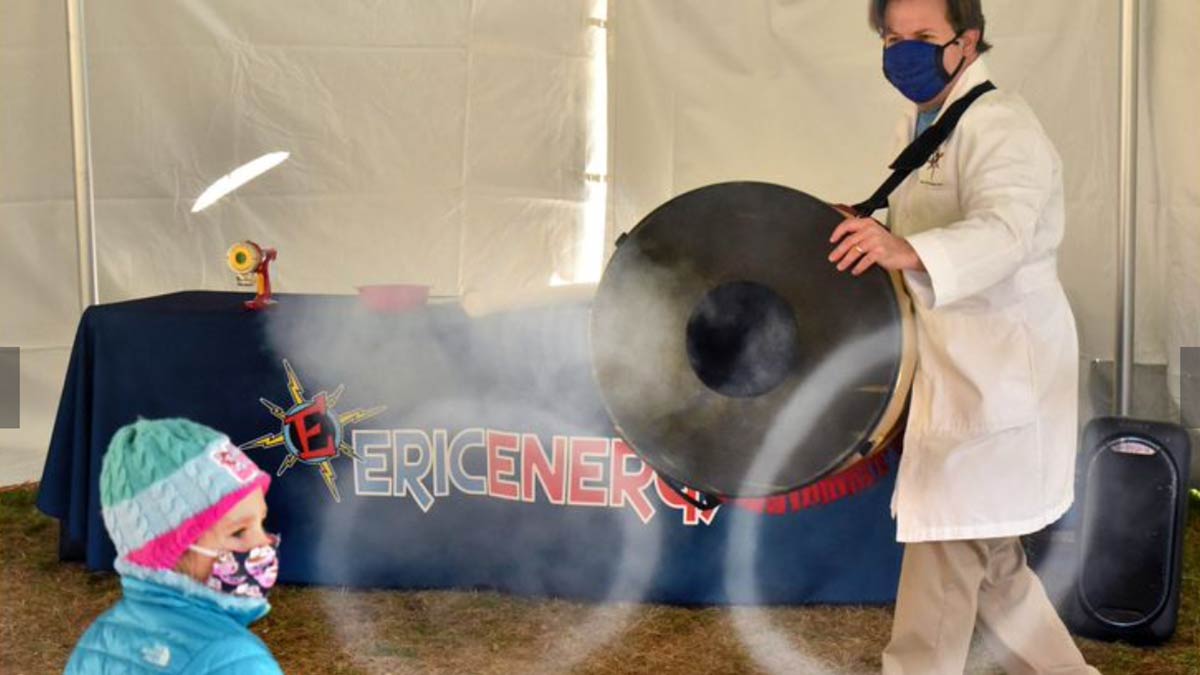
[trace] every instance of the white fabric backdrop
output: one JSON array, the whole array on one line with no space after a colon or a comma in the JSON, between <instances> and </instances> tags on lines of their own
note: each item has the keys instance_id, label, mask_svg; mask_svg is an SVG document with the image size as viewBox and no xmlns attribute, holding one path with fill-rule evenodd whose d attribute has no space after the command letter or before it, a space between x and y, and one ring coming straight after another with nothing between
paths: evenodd
<instances>
[{"instance_id":1,"label":"white fabric backdrop","mask_svg":"<svg viewBox=\"0 0 1200 675\"><path fill-rule=\"evenodd\" d=\"M38 0L0 1L0 345L21 347L21 416L19 429L0 429L0 485L36 478L40 473L49 431L56 410L72 336L79 312L71 155L71 135L64 3Z\"/></svg>"},{"instance_id":2,"label":"white fabric backdrop","mask_svg":"<svg viewBox=\"0 0 1200 675\"><path fill-rule=\"evenodd\" d=\"M588 17L604 4L589 0L400 0L392 1L86 0L85 6L90 82L100 294L102 303L188 289L235 289L224 255L231 242L248 238L280 249L272 280L279 291L353 293L357 284L406 282L429 283L435 294L542 288L556 275L567 282L575 277L590 187L584 176L597 149L589 146L594 24ZM0 430L0 484L38 477L78 315L65 22L62 0L0 0L0 317L0 345L23 347L23 416L20 430ZM190 214L194 199L215 179L251 159L279 149L291 152L289 161L199 214Z\"/></svg>"},{"instance_id":3,"label":"white fabric backdrop","mask_svg":"<svg viewBox=\"0 0 1200 675\"><path fill-rule=\"evenodd\" d=\"M1196 132L1200 98L1196 69L1200 61L1200 47L1195 34L1200 22L1200 4L1191 0L1155 0L1143 3L1145 28L1141 149L1140 158L1139 235L1144 237L1138 281L1146 287L1138 295L1148 306L1139 315L1139 325L1152 340L1147 347L1162 347L1166 354L1152 353L1146 355L1155 362L1166 356L1168 385L1176 404L1180 398L1180 348L1200 346L1200 135ZM1152 332L1157 325L1161 333Z\"/></svg>"},{"instance_id":4,"label":"white fabric backdrop","mask_svg":"<svg viewBox=\"0 0 1200 675\"><path fill-rule=\"evenodd\" d=\"M881 76L880 39L866 26L866 0L619 0L610 13L614 228L625 231L666 198L707 183L739 179L765 180L792 186L830 201L852 203L868 196L886 174L888 139L904 101ZM987 35L996 48L986 57L998 86L1020 92L1036 111L1064 159L1068 215L1067 235L1061 250L1060 271L1079 324L1083 357L1111 359L1114 352L1119 25L1118 2L1107 0L986 0ZM1200 167L1194 124L1200 90L1195 86L1196 42L1192 33L1200 23L1200 4L1190 0L1155 0L1143 3L1143 71L1136 360L1148 364L1170 362L1177 387L1179 346L1200 345L1200 223L1197 172Z\"/></svg>"},{"instance_id":5,"label":"white fabric backdrop","mask_svg":"<svg viewBox=\"0 0 1200 675\"><path fill-rule=\"evenodd\" d=\"M398 0L394 2L88 0L87 8L102 301L194 288L232 289L222 253L236 239L251 238L281 248L276 284L285 291L352 292L354 284L424 280L442 294L545 286L552 273L570 281L576 271L589 189L582 172L596 154L587 134L591 0ZM887 138L901 101L879 75L878 41L865 26L865 0L612 0L609 27L612 171L611 228L619 232L673 194L720 179L762 179L792 185L831 200L852 201L867 195L883 176ZM22 347L22 422L20 430L0 430L0 484L38 477L78 314L64 4L47 0L0 0L0 345ZM1065 159L1070 221L1060 267L1081 327L1085 357L1111 358L1113 341L1118 3L1105 0L985 0L994 52L988 59L1000 86L1020 91L1037 111ZM1200 164L1193 121L1200 91L1194 84L1200 4L1187 0L1152 0L1144 4L1137 358L1167 364L1177 385L1179 346L1200 345ZM199 215L188 214L193 200L213 179L259 154L291 150L290 161Z\"/></svg>"},{"instance_id":6,"label":"white fabric backdrop","mask_svg":"<svg viewBox=\"0 0 1200 675\"><path fill-rule=\"evenodd\" d=\"M318 0L252 3L237 0L149 3L138 0L102 0L90 14L89 33L101 289L106 300L191 288L230 288L223 251L243 236L280 248L275 281L284 291L353 292L353 285L380 282L425 282L441 295L492 284L543 286L570 253L584 196L588 50L586 0L467 0L329 3ZM241 163L274 149L291 151L290 161L197 216L188 214L192 200L213 179Z\"/></svg>"}]
</instances>

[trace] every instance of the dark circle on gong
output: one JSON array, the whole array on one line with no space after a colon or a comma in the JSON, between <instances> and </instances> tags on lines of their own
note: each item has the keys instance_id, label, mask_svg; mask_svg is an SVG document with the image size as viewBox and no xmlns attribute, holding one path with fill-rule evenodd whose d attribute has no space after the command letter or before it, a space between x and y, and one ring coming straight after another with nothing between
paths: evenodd
<instances>
[{"instance_id":1,"label":"dark circle on gong","mask_svg":"<svg viewBox=\"0 0 1200 675\"><path fill-rule=\"evenodd\" d=\"M773 390L789 376L798 358L798 333L795 315L789 304L769 287L755 282L739 281L722 284L705 294L693 309L686 326L687 356L693 371L708 388L723 395L736 398L756 397Z\"/></svg>"}]
</instances>

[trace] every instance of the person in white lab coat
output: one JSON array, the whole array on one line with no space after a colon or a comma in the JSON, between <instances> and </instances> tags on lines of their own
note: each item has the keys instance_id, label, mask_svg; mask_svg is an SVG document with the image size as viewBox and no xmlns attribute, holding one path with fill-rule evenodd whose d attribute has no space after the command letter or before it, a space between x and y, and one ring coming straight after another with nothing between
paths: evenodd
<instances>
[{"instance_id":1,"label":"person in white lab coat","mask_svg":"<svg viewBox=\"0 0 1200 675\"><path fill-rule=\"evenodd\" d=\"M892 506L899 541L905 546L891 640L883 654L883 672L911 674L962 673L976 620L996 657L1009 673L1092 673L1028 564L1018 537L1036 531L1059 518L1072 503L1077 421L1077 335L1073 316L1057 274L1057 249L1065 230L1061 160L1030 108L1016 95L1001 88L980 96L965 112L955 130L923 167L913 173L889 196L888 229L871 218L848 218L834 230L830 260L840 270L857 275L874 265L901 272L917 315L917 363L902 456ZM987 51L980 0L869 0L870 23L884 40L884 74L914 105L904 117L896 141L897 152L937 119L940 112L990 77L980 53Z\"/></svg>"}]
</instances>

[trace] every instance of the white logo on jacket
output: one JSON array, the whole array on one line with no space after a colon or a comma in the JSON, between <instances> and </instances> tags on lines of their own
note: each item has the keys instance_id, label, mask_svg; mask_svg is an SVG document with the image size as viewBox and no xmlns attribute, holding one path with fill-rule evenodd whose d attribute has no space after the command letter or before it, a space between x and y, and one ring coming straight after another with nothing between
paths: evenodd
<instances>
[{"instance_id":1,"label":"white logo on jacket","mask_svg":"<svg viewBox=\"0 0 1200 675\"><path fill-rule=\"evenodd\" d=\"M939 148L930 158L926 164L919 170L918 179L921 184L936 186L943 186L944 182L940 163L945 154L944 150Z\"/></svg>"},{"instance_id":2,"label":"white logo on jacket","mask_svg":"<svg viewBox=\"0 0 1200 675\"><path fill-rule=\"evenodd\" d=\"M146 662L163 669L169 665L171 657L170 649L164 644L159 643L154 645L141 648L142 657Z\"/></svg>"}]
</instances>

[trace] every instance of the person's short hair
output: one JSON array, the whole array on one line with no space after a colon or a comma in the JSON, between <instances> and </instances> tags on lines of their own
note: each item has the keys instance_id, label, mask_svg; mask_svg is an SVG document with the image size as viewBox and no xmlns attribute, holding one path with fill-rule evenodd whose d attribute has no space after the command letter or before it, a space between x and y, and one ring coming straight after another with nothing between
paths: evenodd
<instances>
[{"instance_id":1,"label":"person's short hair","mask_svg":"<svg viewBox=\"0 0 1200 675\"><path fill-rule=\"evenodd\" d=\"M991 45L984 39L985 19L982 9L981 0L945 0L947 8L947 19L957 34L973 29L979 30L980 35L977 45L977 52L981 54L991 49ZM868 15L870 27L882 36L886 30L885 12L890 0L869 0Z\"/></svg>"}]
</instances>

